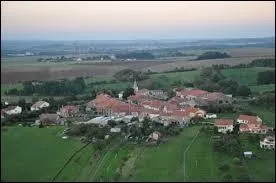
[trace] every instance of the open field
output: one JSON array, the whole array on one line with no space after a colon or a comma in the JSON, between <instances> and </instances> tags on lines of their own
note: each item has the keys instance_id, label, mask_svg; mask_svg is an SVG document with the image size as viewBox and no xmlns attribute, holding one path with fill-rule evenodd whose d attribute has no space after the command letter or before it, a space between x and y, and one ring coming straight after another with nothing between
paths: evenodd
<instances>
[{"instance_id":1,"label":"open field","mask_svg":"<svg viewBox=\"0 0 276 183\"><path fill-rule=\"evenodd\" d=\"M250 88L252 92L266 92L275 91L275 84L264 84L266 85L261 85L249 86L249 88Z\"/></svg>"},{"instance_id":2,"label":"open field","mask_svg":"<svg viewBox=\"0 0 276 183\"><path fill-rule=\"evenodd\" d=\"M190 68L195 67L197 68L209 66L213 64L225 64L234 65L242 63L248 63L257 58L271 58L275 57L275 48L234 48L236 49L220 50L217 51L229 51L233 58L193 61L189 61L188 57L173 59L169 59L159 60L161 59L130 62L124 62L120 61L114 62L105 62L87 61L80 63L76 62L60 63L42 63L36 62L37 56L26 57L5 58L1 59L1 84L14 83L20 81L31 80L35 79L40 80L50 80L75 77L80 76L111 76L121 69L130 68L137 70L147 71L150 69L155 72L161 72L175 69L177 67L181 67ZM209 50L200 50L190 51L190 49L187 53L199 54Z\"/></svg>"},{"instance_id":3,"label":"open field","mask_svg":"<svg viewBox=\"0 0 276 183\"><path fill-rule=\"evenodd\" d=\"M264 67L256 67L252 68L244 68L226 69L222 70L222 74L228 78L230 78L236 81L241 85L245 85L250 86L257 85L257 81L258 73L270 70L275 70L274 68Z\"/></svg>"},{"instance_id":4,"label":"open field","mask_svg":"<svg viewBox=\"0 0 276 183\"><path fill-rule=\"evenodd\" d=\"M54 176L74 152L81 147L80 140L63 140L59 134L63 129L64 127L39 128L31 127L6 127L7 131L1 133L1 180L10 181L51 181Z\"/></svg>"},{"instance_id":5,"label":"open field","mask_svg":"<svg viewBox=\"0 0 276 183\"><path fill-rule=\"evenodd\" d=\"M251 62L251 61L255 59L266 58L273 58L269 56L261 56L259 57L253 57L235 58L231 58L217 59L213 59L194 61L177 61L169 63L157 65L156 67L151 68L153 72L162 72L175 69L177 67L191 68L199 68L206 67L210 66L214 64L227 64L232 66L235 65L242 64L240 63L247 64ZM145 68L144 70L146 70Z\"/></svg>"},{"instance_id":6,"label":"open field","mask_svg":"<svg viewBox=\"0 0 276 183\"><path fill-rule=\"evenodd\" d=\"M131 172L132 176L128 177L129 181L183 181L183 153L190 143L193 138L199 130L199 126L183 129L183 132L179 136L171 138L168 143L157 146L144 148L138 156Z\"/></svg>"}]
</instances>

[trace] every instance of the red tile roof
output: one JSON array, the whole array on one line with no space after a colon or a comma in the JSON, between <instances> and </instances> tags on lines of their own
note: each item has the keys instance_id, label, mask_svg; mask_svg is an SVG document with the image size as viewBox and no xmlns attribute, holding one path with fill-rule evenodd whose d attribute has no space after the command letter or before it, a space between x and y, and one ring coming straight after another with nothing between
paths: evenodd
<instances>
[{"instance_id":1,"label":"red tile roof","mask_svg":"<svg viewBox=\"0 0 276 183\"><path fill-rule=\"evenodd\" d=\"M240 115L238 119L239 120L246 120L249 122L247 123L254 124L258 124L259 122L257 120L257 116L242 115Z\"/></svg>"},{"instance_id":2,"label":"red tile roof","mask_svg":"<svg viewBox=\"0 0 276 183\"><path fill-rule=\"evenodd\" d=\"M203 95L208 93L208 91L201 90L197 89L192 89L194 90L190 90L181 92L181 94L185 96L189 95L194 96L198 96Z\"/></svg>"},{"instance_id":3,"label":"red tile roof","mask_svg":"<svg viewBox=\"0 0 276 183\"><path fill-rule=\"evenodd\" d=\"M241 124L239 128L241 132L242 131L249 131L249 129L248 125L244 124Z\"/></svg>"},{"instance_id":4,"label":"red tile roof","mask_svg":"<svg viewBox=\"0 0 276 183\"><path fill-rule=\"evenodd\" d=\"M155 101L153 100L151 101L145 101L141 103L142 106L147 105L151 106L152 107L158 108L161 107L161 106L163 102L156 100Z\"/></svg>"},{"instance_id":5,"label":"red tile roof","mask_svg":"<svg viewBox=\"0 0 276 183\"><path fill-rule=\"evenodd\" d=\"M228 126L233 125L233 120L231 119L216 119L215 122L215 126Z\"/></svg>"}]
</instances>

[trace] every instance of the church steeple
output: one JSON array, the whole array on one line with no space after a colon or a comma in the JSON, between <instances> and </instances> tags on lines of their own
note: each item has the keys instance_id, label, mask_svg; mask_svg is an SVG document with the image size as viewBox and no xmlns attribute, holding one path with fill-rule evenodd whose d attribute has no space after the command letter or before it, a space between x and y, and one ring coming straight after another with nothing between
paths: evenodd
<instances>
[{"instance_id":1,"label":"church steeple","mask_svg":"<svg viewBox=\"0 0 276 183\"><path fill-rule=\"evenodd\" d=\"M134 91L137 92L138 90L138 88L136 80L135 79L133 86Z\"/></svg>"}]
</instances>

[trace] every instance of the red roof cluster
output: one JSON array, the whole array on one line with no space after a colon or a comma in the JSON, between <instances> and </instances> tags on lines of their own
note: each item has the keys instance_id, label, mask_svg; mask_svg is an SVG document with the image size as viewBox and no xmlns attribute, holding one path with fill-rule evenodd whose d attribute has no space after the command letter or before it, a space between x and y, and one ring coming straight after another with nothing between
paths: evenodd
<instances>
[{"instance_id":1,"label":"red roof cluster","mask_svg":"<svg viewBox=\"0 0 276 183\"><path fill-rule=\"evenodd\" d=\"M233 120L231 119L216 119L215 122L215 126L228 126L233 125Z\"/></svg>"},{"instance_id":2,"label":"red roof cluster","mask_svg":"<svg viewBox=\"0 0 276 183\"><path fill-rule=\"evenodd\" d=\"M146 105L157 108L161 107L161 106L163 102L156 100L152 101L145 101L141 103L142 106Z\"/></svg>"},{"instance_id":3,"label":"red roof cluster","mask_svg":"<svg viewBox=\"0 0 276 183\"><path fill-rule=\"evenodd\" d=\"M248 121L249 124L259 124L259 122L257 120L257 116L242 115L240 115L238 119L239 120L244 120Z\"/></svg>"},{"instance_id":4,"label":"red roof cluster","mask_svg":"<svg viewBox=\"0 0 276 183\"><path fill-rule=\"evenodd\" d=\"M191 90L187 90L180 93L185 96L189 95L194 96L198 96L203 95L209 93L208 91L201 90L197 89L193 89Z\"/></svg>"}]
</instances>

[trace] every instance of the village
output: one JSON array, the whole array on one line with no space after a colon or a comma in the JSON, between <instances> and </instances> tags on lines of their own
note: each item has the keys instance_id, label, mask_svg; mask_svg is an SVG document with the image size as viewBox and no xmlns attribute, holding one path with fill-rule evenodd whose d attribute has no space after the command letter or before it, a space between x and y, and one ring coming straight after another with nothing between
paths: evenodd
<instances>
[{"instance_id":1,"label":"village","mask_svg":"<svg viewBox=\"0 0 276 183\"><path fill-rule=\"evenodd\" d=\"M56 125L68 125L70 121L73 125L88 124L94 124L101 128L107 126L111 121L116 122L110 130L111 133L121 133L121 128L118 122L123 122L128 127L135 125L141 126L144 119L147 118L164 126L174 125L180 128L184 128L195 122L199 123L204 119L212 119L210 123L217 127L219 133L229 133L233 132L235 124L239 124L239 133L267 134L268 131L273 131L273 129L264 124L262 120L257 116L253 116L242 114L236 119L224 118L218 120L217 114L211 113L201 108L205 106L216 103L222 104L223 103L231 104L235 99L230 95L226 95L219 92L209 92L202 90L191 88L174 88L175 96L169 99L167 93L160 90L139 89L136 80L133 85L134 95L129 96L126 101L122 98L123 92L118 93L118 98L114 98L107 94L103 93L98 94L94 100L89 101L86 105L85 111L96 115L97 116L84 122L78 105L69 105L63 106L55 113L42 113L32 126L38 126L43 125L47 126ZM1 110L1 120L7 116L21 113L23 109L19 106L9 106ZM275 149L275 137L267 136L260 140L260 148ZM40 100L30 107L30 111L37 111L50 106L50 103ZM150 138L155 143L163 134L156 130L149 135L147 142ZM64 134L62 138L66 139L69 137ZM70 128L64 130L65 134ZM130 134L128 137L132 138Z\"/></svg>"}]
</instances>

